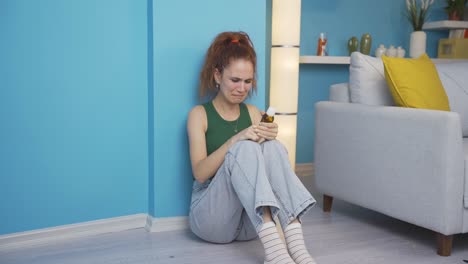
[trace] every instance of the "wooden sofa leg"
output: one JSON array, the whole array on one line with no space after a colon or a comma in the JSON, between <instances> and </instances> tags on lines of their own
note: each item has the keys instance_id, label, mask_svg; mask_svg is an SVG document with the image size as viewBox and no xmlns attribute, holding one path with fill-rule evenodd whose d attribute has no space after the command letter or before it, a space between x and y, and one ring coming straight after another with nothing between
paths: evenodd
<instances>
[{"instance_id":1,"label":"wooden sofa leg","mask_svg":"<svg viewBox=\"0 0 468 264\"><path fill-rule=\"evenodd\" d=\"M323 211L326 212L330 212L332 207L333 200L333 196L323 195Z\"/></svg>"},{"instance_id":2,"label":"wooden sofa leg","mask_svg":"<svg viewBox=\"0 0 468 264\"><path fill-rule=\"evenodd\" d=\"M453 235L451 235L447 236L439 233L437 233L437 251L438 255L443 256L450 256L452 247Z\"/></svg>"}]
</instances>

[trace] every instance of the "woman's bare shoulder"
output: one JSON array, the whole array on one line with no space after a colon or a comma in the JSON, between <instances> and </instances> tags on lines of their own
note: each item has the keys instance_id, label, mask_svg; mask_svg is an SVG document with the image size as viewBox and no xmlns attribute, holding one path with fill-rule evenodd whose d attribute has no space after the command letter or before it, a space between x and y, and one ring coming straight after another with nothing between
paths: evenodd
<instances>
[{"instance_id":1,"label":"woman's bare shoulder","mask_svg":"<svg viewBox=\"0 0 468 264\"><path fill-rule=\"evenodd\" d=\"M261 116L260 111L255 105L247 104L246 105L253 124L256 124L260 122Z\"/></svg>"},{"instance_id":2,"label":"woman's bare shoulder","mask_svg":"<svg viewBox=\"0 0 468 264\"><path fill-rule=\"evenodd\" d=\"M189 113L189 118L193 116L195 117L199 117L206 116L206 113L204 107L201 105L197 105L193 107Z\"/></svg>"},{"instance_id":3,"label":"woman's bare shoulder","mask_svg":"<svg viewBox=\"0 0 468 264\"><path fill-rule=\"evenodd\" d=\"M201 126L206 129L207 119L207 118L205 110L203 106L202 105L198 105L194 107L193 107L189 113L187 123L188 128L193 127L197 127Z\"/></svg>"},{"instance_id":4,"label":"woman's bare shoulder","mask_svg":"<svg viewBox=\"0 0 468 264\"><path fill-rule=\"evenodd\" d=\"M250 113L251 112L260 112L258 108L254 105L245 103L245 104L247 107Z\"/></svg>"}]
</instances>

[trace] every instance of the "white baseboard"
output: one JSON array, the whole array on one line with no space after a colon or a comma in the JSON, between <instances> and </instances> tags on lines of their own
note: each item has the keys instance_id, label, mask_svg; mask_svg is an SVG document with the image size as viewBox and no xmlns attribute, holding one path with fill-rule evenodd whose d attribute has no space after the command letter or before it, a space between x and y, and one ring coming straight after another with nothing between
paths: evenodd
<instances>
[{"instance_id":1,"label":"white baseboard","mask_svg":"<svg viewBox=\"0 0 468 264\"><path fill-rule=\"evenodd\" d=\"M156 218L151 217L153 216L148 215L146 224L145 229L149 232L160 232L189 229L188 217L178 217Z\"/></svg>"},{"instance_id":2,"label":"white baseboard","mask_svg":"<svg viewBox=\"0 0 468 264\"><path fill-rule=\"evenodd\" d=\"M133 215L111 218L61 226L3 235L0 235L0 253L19 248L44 244L60 241L108 233L119 232L132 229L144 228L149 232L159 232L188 229L189 228L188 219L187 217L154 218L146 214L137 214Z\"/></svg>"},{"instance_id":3,"label":"white baseboard","mask_svg":"<svg viewBox=\"0 0 468 264\"><path fill-rule=\"evenodd\" d=\"M92 221L55 227L41 229L4 235L0 235L0 252L13 249L27 246L31 246L64 240L89 236L107 233L117 232L144 227L146 222L147 214L137 214L133 215L112 218Z\"/></svg>"},{"instance_id":4,"label":"white baseboard","mask_svg":"<svg viewBox=\"0 0 468 264\"><path fill-rule=\"evenodd\" d=\"M314 170L313 163L297 163L295 167L295 171L298 177L306 177L311 176L314 174Z\"/></svg>"}]
</instances>

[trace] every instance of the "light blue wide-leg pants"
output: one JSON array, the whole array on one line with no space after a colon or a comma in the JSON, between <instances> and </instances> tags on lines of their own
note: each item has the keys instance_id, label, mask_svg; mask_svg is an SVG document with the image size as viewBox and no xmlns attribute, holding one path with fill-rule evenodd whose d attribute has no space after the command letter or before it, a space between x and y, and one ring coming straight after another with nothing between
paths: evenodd
<instances>
[{"instance_id":1,"label":"light blue wide-leg pants","mask_svg":"<svg viewBox=\"0 0 468 264\"><path fill-rule=\"evenodd\" d=\"M303 214L315 204L315 200L295 174L290 166L286 149L278 140L267 141L260 144L248 140L235 143L229 150L223 163L213 178L202 184L194 180L189 219L190 227L194 234L207 241L215 243L228 243L234 240L249 240L255 238L263 223L263 207L269 206L273 217L277 216L283 228L296 218L300 219Z\"/></svg>"}]
</instances>

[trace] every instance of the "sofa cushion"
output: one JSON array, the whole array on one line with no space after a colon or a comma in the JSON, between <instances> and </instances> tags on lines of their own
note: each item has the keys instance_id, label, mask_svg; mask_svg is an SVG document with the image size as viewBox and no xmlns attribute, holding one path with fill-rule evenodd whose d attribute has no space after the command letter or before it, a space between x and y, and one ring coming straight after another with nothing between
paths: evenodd
<instances>
[{"instance_id":1,"label":"sofa cushion","mask_svg":"<svg viewBox=\"0 0 468 264\"><path fill-rule=\"evenodd\" d=\"M460 115L463 136L468 137L468 68L468 62L453 62L449 63L440 63L435 65L437 69L441 80L447 94L450 106L451 111L456 112Z\"/></svg>"},{"instance_id":2,"label":"sofa cushion","mask_svg":"<svg viewBox=\"0 0 468 264\"><path fill-rule=\"evenodd\" d=\"M382 56L386 80L395 103L399 106L415 108L419 108L437 110L450 111L447 95L441 82L436 68L434 64L426 54L424 54L416 59L397 58L393 57Z\"/></svg>"},{"instance_id":3,"label":"sofa cushion","mask_svg":"<svg viewBox=\"0 0 468 264\"><path fill-rule=\"evenodd\" d=\"M358 52L351 53L349 82L350 96L350 101L353 103L357 103L369 105L379 105L390 106L395 105L385 80L384 67L381 59L365 55Z\"/></svg>"}]
</instances>

